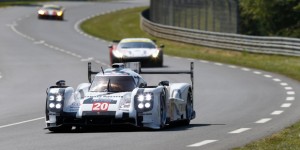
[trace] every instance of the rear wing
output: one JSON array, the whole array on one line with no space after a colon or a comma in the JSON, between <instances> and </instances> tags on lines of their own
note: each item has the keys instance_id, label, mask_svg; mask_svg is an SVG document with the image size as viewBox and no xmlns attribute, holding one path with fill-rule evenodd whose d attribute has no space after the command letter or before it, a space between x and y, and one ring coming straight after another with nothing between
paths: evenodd
<instances>
[{"instance_id":1,"label":"rear wing","mask_svg":"<svg viewBox=\"0 0 300 150\"><path fill-rule=\"evenodd\" d=\"M194 62L190 62L190 70L180 70L170 71L172 70L168 71L163 71L157 70L145 71L141 69L141 64L138 62L128 62L130 63L126 63L125 66L127 68L129 68L136 72L140 74L190 74L191 81L192 85L192 88L194 88Z\"/></svg>"},{"instance_id":2,"label":"rear wing","mask_svg":"<svg viewBox=\"0 0 300 150\"><path fill-rule=\"evenodd\" d=\"M139 62L132 62L128 63L125 63L125 68L129 68L136 72L140 74L190 74L191 81L192 85L192 90L194 87L194 62L190 62L190 70L185 70L167 71L152 70L150 71L143 71ZM91 84L92 79L92 75L99 73L100 72L95 72L91 70L91 62L88 62L88 79ZM103 73L103 69L101 67L102 71Z\"/></svg>"}]
</instances>

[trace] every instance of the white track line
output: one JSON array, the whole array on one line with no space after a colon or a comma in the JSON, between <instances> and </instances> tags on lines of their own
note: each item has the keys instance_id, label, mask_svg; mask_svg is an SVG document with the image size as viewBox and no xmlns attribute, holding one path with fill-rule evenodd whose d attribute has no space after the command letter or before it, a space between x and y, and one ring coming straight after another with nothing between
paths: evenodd
<instances>
[{"instance_id":1,"label":"white track line","mask_svg":"<svg viewBox=\"0 0 300 150\"><path fill-rule=\"evenodd\" d=\"M261 119L255 122L255 123L260 124L265 123L271 120L271 118L265 118Z\"/></svg>"},{"instance_id":2,"label":"white track line","mask_svg":"<svg viewBox=\"0 0 300 150\"><path fill-rule=\"evenodd\" d=\"M41 118L37 118L28 120L15 123L4 125L0 126L0 129L3 128L9 127L17 125L26 123L35 121L43 119L45 119L45 117L39 117Z\"/></svg>"},{"instance_id":3,"label":"white track line","mask_svg":"<svg viewBox=\"0 0 300 150\"><path fill-rule=\"evenodd\" d=\"M189 147L198 147L211 143L219 141L217 140L204 140L204 141L193 144L186 146Z\"/></svg>"},{"instance_id":4,"label":"white track line","mask_svg":"<svg viewBox=\"0 0 300 150\"><path fill-rule=\"evenodd\" d=\"M287 97L286 100L289 101L294 101L295 99L295 97Z\"/></svg>"},{"instance_id":5,"label":"white track line","mask_svg":"<svg viewBox=\"0 0 300 150\"><path fill-rule=\"evenodd\" d=\"M285 111L279 110L277 110L273 112L272 111L271 115L279 115Z\"/></svg>"},{"instance_id":6,"label":"white track line","mask_svg":"<svg viewBox=\"0 0 300 150\"><path fill-rule=\"evenodd\" d=\"M229 132L231 134L236 134L244 132L251 129L252 128L242 128Z\"/></svg>"},{"instance_id":7,"label":"white track line","mask_svg":"<svg viewBox=\"0 0 300 150\"><path fill-rule=\"evenodd\" d=\"M291 106L293 104L289 103L284 103L280 106L283 108L287 108Z\"/></svg>"}]
</instances>

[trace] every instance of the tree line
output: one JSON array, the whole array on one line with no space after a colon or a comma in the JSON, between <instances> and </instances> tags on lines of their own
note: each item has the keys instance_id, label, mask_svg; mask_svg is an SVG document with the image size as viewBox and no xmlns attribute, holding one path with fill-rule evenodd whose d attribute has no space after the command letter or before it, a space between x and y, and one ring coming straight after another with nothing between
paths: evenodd
<instances>
[{"instance_id":1,"label":"tree line","mask_svg":"<svg viewBox=\"0 0 300 150\"><path fill-rule=\"evenodd\" d=\"M276 36L293 37L300 38L300 0L239 0L240 12L240 33L249 35L270 36Z\"/></svg>"}]
</instances>

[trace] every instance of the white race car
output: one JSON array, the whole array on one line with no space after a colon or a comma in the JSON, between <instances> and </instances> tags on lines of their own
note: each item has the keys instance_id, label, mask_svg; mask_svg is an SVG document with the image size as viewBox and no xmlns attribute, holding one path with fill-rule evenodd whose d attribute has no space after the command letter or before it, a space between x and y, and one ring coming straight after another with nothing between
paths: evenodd
<instances>
[{"instance_id":1,"label":"white race car","mask_svg":"<svg viewBox=\"0 0 300 150\"><path fill-rule=\"evenodd\" d=\"M138 127L142 127L154 129L160 129L171 123L179 121L187 125L195 118L196 114L193 107L193 85L187 83L169 83L169 81L161 81L155 86L148 86L140 74L190 74L192 83L193 84L193 63L191 63L191 70L187 71L142 71L139 66L133 70L125 67L123 63L114 64L111 68L96 72L91 71L91 63L89 63L88 70L88 74L90 83L83 83L78 86L76 90L73 88L65 85L65 80L58 81L55 86L52 86L47 89L46 106L46 129L54 132L69 131L74 127L81 127L94 125L130 124ZM93 80L91 83L92 75L95 75Z\"/></svg>"},{"instance_id":2,"label":"white race car","mask_svg":"<svg viewBox=\"0 0 300 150\"><path fill-rule=\"evenodd\" d=\"M160 45L160 47L158 47L154 41L150 39L146 38L126 38L119 41L113 41L113 44L109 46L110 58L111 64L125 62L139 62L144 66L149 66L162 67L163 65L163 51L164 45Z\"/></svg>"}]
</instances>

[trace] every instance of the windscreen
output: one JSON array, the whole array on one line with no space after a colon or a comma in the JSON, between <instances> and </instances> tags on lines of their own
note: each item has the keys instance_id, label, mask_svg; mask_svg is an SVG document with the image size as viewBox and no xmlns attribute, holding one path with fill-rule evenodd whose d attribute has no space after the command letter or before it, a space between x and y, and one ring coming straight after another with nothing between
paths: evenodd
<instances>
[{"instance_id":1,"label":"windscreen","mask_svg":"<svg viewBox=\"0 0 300 150\"><path fill-rule=\"evenodd\" d=\"M122 49L137 48L147 48L152 49L156 48L154 44L149 42L127 42L125 43L121 43L118 45L118 49Z\"/></svg>"},{"instance_id":2,"label":"windscreen","mask_svg":"<svg viewBox=\"0 0 300 150\"><path fill-rule=\"evenodd\" d=\"M93 82L92 83L90 90L92 92L123 92L132 91L136 86L134 79L130 76L96 76Z\"/></svg>"},{"instance_id":3,"label":"windscreen","mask_svg":"<svg viewBox=\"0 0 300 150\"><path fill-rule=\"evenodd\" d=\"M50 6L48 7L44 7L44 9L51 10L61 10L61 8L59 7L55 7L51 6L53 7Z\"/></svg>"}]
</instances>

